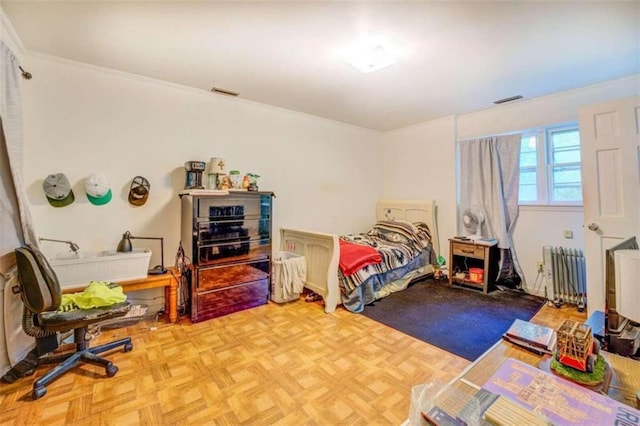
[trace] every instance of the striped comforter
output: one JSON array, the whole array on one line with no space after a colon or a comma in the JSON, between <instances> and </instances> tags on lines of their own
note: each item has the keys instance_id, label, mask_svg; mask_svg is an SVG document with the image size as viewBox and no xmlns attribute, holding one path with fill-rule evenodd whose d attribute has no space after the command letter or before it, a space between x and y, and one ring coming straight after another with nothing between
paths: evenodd
<instances>
[{"instance_id":1,"label":"striped comforter","mask_svg":"<svg viewBox=\"0 0 640 426\"><path fill-rule=\"evenodd\" d=\"M380 274L406 265L414 258L431 245L431 231L425 223L419 222L412 223L404 221L379 221L366 233L354 235L341 236L340 238L349 242L366 245L375 248L380 254L383 262L367 266L349 276L345 276L339 272L340 278L345 294L350 293L373 275Z\"/></svg>"}]
</instances>

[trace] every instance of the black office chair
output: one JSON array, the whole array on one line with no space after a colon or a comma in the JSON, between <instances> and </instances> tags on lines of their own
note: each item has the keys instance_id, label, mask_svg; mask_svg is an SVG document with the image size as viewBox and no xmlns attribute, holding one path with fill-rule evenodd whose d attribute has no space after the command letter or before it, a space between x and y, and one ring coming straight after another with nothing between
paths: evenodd
<instances>
[{"instance_id":1,"label":"black office chair","mask_svg":"<svg viewBox=\"0 0 640 426\"><path fill-rule=\"evenodd\" d=\"M46 395L46 385L61 375L73 368L81 361L105 367L106 377L113 377L119 370L112 362L96 355L123 345L124 352L132 351L133 345L129 337L91 348L88 341L89 335L88 326L108 319L123 316L130 310L130 302L118 303L110 306L90 309L78 309L65 312L58 312L62 296L57 276L42 253L36 247L26 246L15 250L16 256L19 286L13 288L14 293L20 292L22 300L25 306L22 324L25 333L36 338L36 346L37 364L59 363L59 364L34 382L32 393L33 400ZM52 355L47 355L59 347L59 333L74 331L75 352Z\"/></svg>"}]
</instances>

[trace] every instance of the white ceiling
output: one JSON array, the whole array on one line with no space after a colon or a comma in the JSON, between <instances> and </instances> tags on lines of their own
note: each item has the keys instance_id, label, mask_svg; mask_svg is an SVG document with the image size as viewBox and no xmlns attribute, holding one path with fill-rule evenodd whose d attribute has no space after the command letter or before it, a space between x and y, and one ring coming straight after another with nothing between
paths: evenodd
<instances>
[{"instance_id":1,"label":"white ceiling","mask_svg":"<svg viewBox=\"0 0 640 426\"><path fill-rule=\"evenodd\" d=\"M489 108L494 100L517 95L535 97L617 78L640 72L640 0L620 2L513 2L363 2L268 2L116 2L0 1L1 6L27 50L154 78L205 90L214 86L240 93L241 98L383 131L394 129L445 116ZM343 62L340 50L364 33L381 35L397 48L398 64L366 75ZM39 70L31 69L34 79Z\"/></svg>"}]
</instances>

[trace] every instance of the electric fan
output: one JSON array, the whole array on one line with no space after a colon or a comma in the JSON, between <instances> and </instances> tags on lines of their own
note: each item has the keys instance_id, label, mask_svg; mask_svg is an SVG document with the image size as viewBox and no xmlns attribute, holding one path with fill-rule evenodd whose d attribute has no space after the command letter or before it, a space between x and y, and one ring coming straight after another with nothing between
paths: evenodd
<instances>
[{"instance_id":1,"label":"electric fan","mask_svg":"<svg viewBox=\"0 0 640 426\"><path fill-rule=\"evenodd\" d=\"M474 240L482 238L481 226L485 219L484 214L476 209L468 208L464 210L462 217L462 222L465 229L467 235L470 239Z\"/></svg>"}]
</instances>

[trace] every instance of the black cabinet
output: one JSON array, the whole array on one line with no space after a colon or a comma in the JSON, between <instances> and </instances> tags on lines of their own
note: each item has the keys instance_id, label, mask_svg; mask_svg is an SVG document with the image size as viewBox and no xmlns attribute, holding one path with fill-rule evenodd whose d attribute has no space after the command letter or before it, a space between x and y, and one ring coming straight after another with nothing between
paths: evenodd
<instances>
[{"instance_id":1,"label":"black cabinet","mask_svg":"<svg viewBox=\"0 0 640 426\"><path fill-rule=\"evenodd\" d=\"M270 284L272 232L272 192L231 192L227 195L198 195L196 190L186 195L182 195L182 242L186 255L191 259L193 267L190 293L191 321L196 322L242 310L267 303Z\"/></svg>"}]
</instances>

